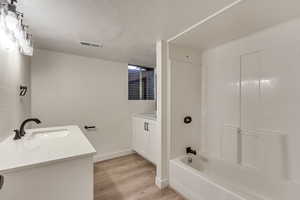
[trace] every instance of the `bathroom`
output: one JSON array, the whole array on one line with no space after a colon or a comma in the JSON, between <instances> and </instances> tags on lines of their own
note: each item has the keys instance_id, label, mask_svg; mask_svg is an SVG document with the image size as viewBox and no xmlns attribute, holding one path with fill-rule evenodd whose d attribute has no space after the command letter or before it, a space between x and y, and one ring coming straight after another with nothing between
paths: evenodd
<instances>
[{"instance_id":1,"label":"bathroom","mask_svg":"<svg viewBox=\"0 0 300 200\"><path fill-rule=\"evenodd\" d=\"M300 160L298 156L300 136L296 129L300 116L300 101L298 77L300 59L300 2L296 0L192 0L188 2L177 0L159 0L149 1L125 0L73 1L69 0L53 1L0 0L0 200L66 200L133 200L137 199L220 200L300 200Z\"/></svg>"}]
</instances>

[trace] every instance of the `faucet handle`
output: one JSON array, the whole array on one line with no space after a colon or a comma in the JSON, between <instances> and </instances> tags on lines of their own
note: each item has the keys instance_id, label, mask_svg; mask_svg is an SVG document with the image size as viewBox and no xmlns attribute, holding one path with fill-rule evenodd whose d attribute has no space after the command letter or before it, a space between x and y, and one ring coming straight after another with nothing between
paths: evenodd
<instances>
[{"instance_id":1,"label":"faucet handle","mask_svg":"<svg viewBox=\"0 0 300 200\"><path fill-rule=\"evenodd\" d=\"M15 135L13 139L16 140L22 139L21 138L20 131L16 129L14 130L15 134Z\"/></svg>"},{"instance_id":2,"label":"faucet handle","mask_svg":"<svg viewBox=\"0 0 300 200\"><path fill-rule=\"evenodd\" d=\"M1 190L4 184L4 176L2 175L0 175L0 190Z\"/></svg>"}]
</instances>

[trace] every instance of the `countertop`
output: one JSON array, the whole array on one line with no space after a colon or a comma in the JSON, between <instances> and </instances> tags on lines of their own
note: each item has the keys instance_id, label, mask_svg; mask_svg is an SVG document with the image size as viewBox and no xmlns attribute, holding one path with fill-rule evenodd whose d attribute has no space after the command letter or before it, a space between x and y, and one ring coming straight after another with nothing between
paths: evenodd
<instances>
[{"instance_id":1,"label":"countertop","mask_svg":"<svg viewBox=\"0 0 300 200\"><path fill-rule=\"evenodd\" d=\"M145 119L154 120L156 121L157 119L156 112L153 112L149 113L139 113L132 115L135 117L141 118Z\"/></svg>"},{"instance_id":2,"label":"countertop","mask_svg":"<svg viewBox=\"0 0 300 200\"><path fill-rule=\"evenodd\" d=\"M54 162L61 161L67 159L73 159L77 157L86 156L91 156L97 152L87 139L78 126L64 126L62 127L57 127L34 129L27 129L26 132L27 134L20 140L13 140L14 135L11 135L0 143L0 173L10 172L16 170L20 170L24 168L37 166ZM56 131L61 131L62 134L56 135ZM42 134L46 132L46 136ZM52 136L51 133L55 133Z\"/></svg>"}]
</instances>

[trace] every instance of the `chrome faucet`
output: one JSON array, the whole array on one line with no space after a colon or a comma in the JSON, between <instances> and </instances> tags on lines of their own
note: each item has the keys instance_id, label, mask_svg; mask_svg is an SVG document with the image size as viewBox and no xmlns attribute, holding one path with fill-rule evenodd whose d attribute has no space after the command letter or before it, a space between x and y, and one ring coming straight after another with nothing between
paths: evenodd
<instances>
[{"instance_id":1,"label":"chrome faucet","mask_svg":"<svg viewBox=\"0 0 300 200\"><path fill-rule=\"evenodd\" d=\"M15 134L14 140L16 140L20 139L26 134L25 130L25 126L28 122L32 122L31 121L36 123L39 124L42 122L39 119L35 118L30 118L28 119L27 119L24 121L22 123L19 130L14 130Z\"/></svg>"}]
</instances>

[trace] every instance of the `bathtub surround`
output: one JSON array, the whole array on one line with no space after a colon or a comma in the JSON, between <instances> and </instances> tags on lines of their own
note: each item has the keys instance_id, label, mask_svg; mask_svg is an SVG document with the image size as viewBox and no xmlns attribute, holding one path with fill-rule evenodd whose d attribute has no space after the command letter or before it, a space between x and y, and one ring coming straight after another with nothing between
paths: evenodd
<instances>
[{"instance_id":1,"label":"bathtub surround","mask_svg":"<svg viewBox=\"0 0 300 200\"><path fill-rule=\"evenodd\" d=\"M167 41L159 41L157 44L157 72L158 76L157 80L158 88L158 111L157 124L160 137L161 151L160 156L162 157L158 160L156 183L159 187L166 187L169 183L169 160L185 154L186 147L191 146L199 152L200 148L201 134L200 136L201 122L201 58L197 51L187 48L180 47L175 45L167 45ZM191 116L193 120L191 124L185 124L183 119L187 116Z\"/></svg>"},{"instance_id":2,"label":"bathtub surround","mask_svg":"<svg viewBox=\"0 0 300 200\"><path fill-rule=\"evenodd\" d=\"M62 53L44 50L37 50L32 61L31 79L32 83L32 111L33 115L43 120L43 127L75 124L80 126L96 149L98 154L94 157L98 161L132 153L131 148L131 118L132 114L137 113L149 112L155 110L155 101L128 101L127 89L128 85L127 63L114 62ZM96 126L96 129L87 130L83 129L85 125L90 126Z\"/></svg>"},{"instance_id":3,"label":"bathtub surround","mask_svg":"<svg viewBox=\"0 0 300 200\"><path fill-rule=\"evenodd\" d=\"M170 102L171 106L171 133L172 131L171 140L171 153L170 158L173 159L186 153L186 147L190 146L198 152L200 152L200 145L201 137L200 133L201 127L201 66L201 60L198 52L188 48L184 48L173 45L169 45L169 62L171 74L171 80L170 84L171 96ZM184 123L185 116L192 116L192 122L188 124Z\"/></svg>"},{"instance_id":4,"label":"bathtub surround","mask_svg":"<svg viewBox=\"0 0 300 200\"><path fill-rule=\"evenodd\" d=\"M0 48L0 141L7 137L9 134L13 134L13 129L18 128L21 122L26 118L30 117L30 58L26 56L21 55L17 50L7 51ZM21 85L28 86L28 91L26 95L27 96L19 97L20 90Z\"/></svg>"},{"instance_id":5,"label":"bathtub surround","mask_svg":"<svg viewBox=\"0 0 300 200\"><path fill-rule=\"evenodd\" d=\"M297 133L298 127L298 120L300 117L300 108L298 104L300 98L297 92L300 84L298 76L300 72L298 66L300 62L299 58L300 40L300 20L296 19L287 23L270 28L250 36L218 47L207 51L203 53L203 67L206 71L203 75L205 78L206 92L206 125L204 131L204 151L215 157L222 158L222 147L220 145L224 131L224 125L239 126L241 122L241 128L252 132L252 138L251 134L242 136L242 140L245 144L243 151L241 163L253 167L261 167L262 161L261 155L266 154L270 166L263 166L271 173L275 173L275 168L285 174L285 178L295 182L300 182L300 160L297 152L299 152L299 146L296 141L300 139ZM239 97L239 81L241 81L241 97ZM241 107L235 106L241 100ZM222 90L222 93L217 93L218 88ZM257 153L250 147L258 149ZM246 101L251 97L252 101Z\"/></svg>"},{"instance_id":6,"label":"bathtub surround","mask_svg":"<svg viewBox=\"0 0 300 200\"><path fill-rule=\"evenodd\" d=\"M204 156L207 160L200 160L198 156L194 159L194 164L188 163L186 158L177 155L183 155L182 149L171 148L171 152L174 156L170 163L170 185L190 199L222 199L226 198L233 199L254 199L291 200L299 198L300 167L299 150L299 140L298 127L300 115L300 97L298 93L300 83L298 76L300 72L298 66L300 62L299 56L300 52L300 19L296 19L261 31L251 35L198 53L198 57L201 58L201 90L199 90L201 101L194 103L195 109L201 102L201 131L196 132L199 139L201 157ZM173 128L171 132L172 143L184 141L189 143L188 139L177 133ZM181 116L173 111L180 110L180 106L172 107L172 118ZM175 78L176 74L171 75Z\"/></svg>"}]
</instances>

